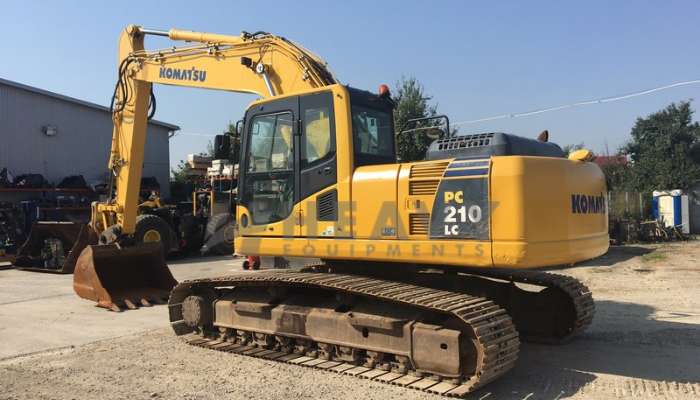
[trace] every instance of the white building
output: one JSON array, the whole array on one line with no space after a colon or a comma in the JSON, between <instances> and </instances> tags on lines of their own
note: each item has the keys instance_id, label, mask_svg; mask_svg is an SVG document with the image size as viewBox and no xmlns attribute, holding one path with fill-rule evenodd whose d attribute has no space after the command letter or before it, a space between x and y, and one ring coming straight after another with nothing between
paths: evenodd
<instances>
[{"instance_id":1,"label":"white building","mask_svg":"<svg viewBox=\"0 0 700 400\"><path fill-rule=\"evenodd\" d=\"M110 112L107 107L84 101L0 78L0 170L6 168L13 175L32 173L42 174L49 182L57 184L66 176L82 174L89 185L105 181L113 126ZM153 120L149 122L144 165L143 177L155 176L160 185L162 197L169 198L169 138L179 126Z\"/></svg>"}]
</instances>

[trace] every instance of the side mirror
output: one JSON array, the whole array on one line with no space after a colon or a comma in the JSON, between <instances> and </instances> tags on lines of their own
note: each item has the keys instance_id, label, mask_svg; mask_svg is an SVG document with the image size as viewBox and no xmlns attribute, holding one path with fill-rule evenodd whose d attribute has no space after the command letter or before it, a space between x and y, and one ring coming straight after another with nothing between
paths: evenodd
<instances>
[{"instance_id":1,"label":"side mirror","mask_svg":"<svg viewBox=\"0 0 700 400\"><path fill-rule=\"evenodd\" d=\"M243 119L239 120L238 120L235 125L235 132L231 133L234 135L232 136L240 137L242 136L244 121Z\"/></svg>"},{"instance_id":2,"label":"side mirror","mask_svg":"<svg viewBox=\"0 0 700 400\"><path fill-rule=\"evenodd\" d=\"M226 134L216 135L214 142L214 159L228 159L230 151L230 136Z\"/></svg>"}]
</instances>

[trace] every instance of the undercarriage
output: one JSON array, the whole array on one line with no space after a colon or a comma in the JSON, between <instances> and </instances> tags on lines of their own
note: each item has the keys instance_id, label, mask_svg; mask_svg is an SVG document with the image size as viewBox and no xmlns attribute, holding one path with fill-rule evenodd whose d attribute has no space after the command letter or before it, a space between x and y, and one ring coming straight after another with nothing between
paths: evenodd
<instances>
[{"instance_id":1,"label":"undercarriage","mask_svg":"<svg viewBox=\"0 0 700 400\"><path fill-rule=\"evenodd\" d=\"M279 272L243 273L220 278L188 281L179 284L172 292L169 304L170 318L174 331L190 344L217 350L301 365L360 377L454 397L463 396L503 375L515 365L521 339L553 343L565 342L590 324L593 314L593 302L590 292L575 279L541 272L495 271L469 270L465 273L431 269L410 269L411 273L385 275L368 272L381 270L374 268L358 268L351 274L349 264L331 263L297 271ZM543 287L541 291L524 290L514 283L523 283Z\"/></svg>"}]
</instances>

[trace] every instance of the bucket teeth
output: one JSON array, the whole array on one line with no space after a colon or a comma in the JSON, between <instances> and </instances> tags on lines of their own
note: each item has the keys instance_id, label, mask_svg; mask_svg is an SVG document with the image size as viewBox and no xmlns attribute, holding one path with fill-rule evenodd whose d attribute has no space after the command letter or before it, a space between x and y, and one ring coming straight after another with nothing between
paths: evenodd
<instances>
[{"instance_id":1,"label":"bucket teeth","mask_svg":"<svg viewBox=\"0 0 700 400\"><path fill-rule=\"evenodd\" d=\"M114 310L119 307L132 310L142 306L150 306L154 304L161 304L161 298L167 298L171 290L177 283L164 260L162 246L158 243L148 243L130 247L121 247L114 244L104 245L89 245L80 254L77 261L74 277L74 290L81 297L98 302L99 306Z\"/></svg>"}]
</instances>

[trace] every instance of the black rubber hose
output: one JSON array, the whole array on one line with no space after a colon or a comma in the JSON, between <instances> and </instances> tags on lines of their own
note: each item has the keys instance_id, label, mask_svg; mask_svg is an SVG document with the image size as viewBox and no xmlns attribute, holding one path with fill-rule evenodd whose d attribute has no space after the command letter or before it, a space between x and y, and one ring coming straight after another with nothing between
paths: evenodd
<instances>
[{"instance_id":1,"label":"black rubber hose","mask_svg":"<svg viewBox=\"0 0 700 400\"><path fill-rule=\"evenodd\" d=\"M156 110L156 98L154 94L153 88L151 85L150 96L150 102L149 107L148 120L151 120L155 114Z\"/></svg>"}]
</instances>

